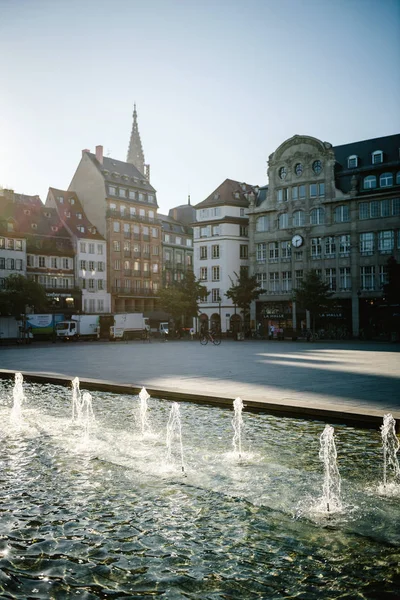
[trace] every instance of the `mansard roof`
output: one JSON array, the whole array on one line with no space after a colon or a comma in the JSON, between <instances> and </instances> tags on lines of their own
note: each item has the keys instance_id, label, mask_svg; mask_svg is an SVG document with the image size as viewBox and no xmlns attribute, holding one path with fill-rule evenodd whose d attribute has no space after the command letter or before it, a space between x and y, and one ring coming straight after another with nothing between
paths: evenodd
<instances>
[{"instance_id":1,"label":"mansard roof","mask_svg":"<svg viewBox=\"0 0 400 600\"><path fill-rule=\"evenodd\" d=\"M246 196L249 192L254 191L252 185L229 179L227 179L218 187L204 200L193 207L199 209L226 205L242 207L248 208L249 203Z\"/></svg>"},{"instance_id":2,"label":"mansard roof","mask_svg":"<svg viewBox=\"0 0 400 600\"><path fill-rule=\"evenodd\" d=\"M387 171L394 171L400 169L400 134L393 135L354 142L333 147L336 161L335 168L335 174L337 181L337 186L344 192L349 192L351 189L351 180L353 176L360 177L364 177L370 174L378 174ZM376 151L382 151L383 155L383 163L372 164L372 154ZM348 158L352 156L357 156L357 167L348 169Z\"/></svg>"},{"instance_id":3,"label":"mansard roof","mask_svg":"<svg viewBox=\"0 0 400 600\"><path fill-rule=\"evenodd\" d=\"M96 227L91 223L87 217L82 204L75 192L62 190L50 187L48 192L51 192L57 207L58 213L61 219L69 231L75 236L80 239L104 240L104 237L98 232ZM80 231L77 227L84 227L84 232ZM72 199L74 203L70 203Z\"/></svg>"},{"instance_id":4,"label":"mansard roof","mask_svg":"<svg viewBox=\"0 0 400 600\"><path fill-rule=\"evenodd\" d=\"M143 174L131 163L125 162L109 157L103 157L103 163L100 163L97 159L95 153L86 152L100 172L107 183L111 185L120 185L126 187L133 187L136 189L142 189L149 192L156 193L156 191Z\"/></svg>"},{"instance_id":5,"label":"mansard roof","mask_svg":"<svg viewBox=\"0 0 400 600\"><path fill-rule=\"evenodd\" d=\"M170 232L178 234L183 234L190 235L192 231L190 227L186 226L182 223L177 221L171 217L163 214L158 213L157 217L161 223L162 229L166 233Z\"/></svg>"}]
</instances>

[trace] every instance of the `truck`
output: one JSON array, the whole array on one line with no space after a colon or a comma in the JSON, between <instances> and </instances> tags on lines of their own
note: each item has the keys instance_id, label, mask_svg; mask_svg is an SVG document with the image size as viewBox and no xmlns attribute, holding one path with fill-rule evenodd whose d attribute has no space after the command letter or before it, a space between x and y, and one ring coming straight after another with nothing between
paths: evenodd
<instances>
[{"instance_id":1,"label":"truck","mask_svg":"<svg viewBox=\"0 0 400 600\"><path fill-rule=\"evenodd\" d=\"M25 318L25 324L26 330L32 333L34 339L40 340L49 339L55 336L57 323L64 320L64 314L27 314Z\"/></svg>"},{"instance_id":2,"label":"truck","mask_svg":"<svg viewBox=\"0 0 400 600\"><path fill-rule=\"evenodd\" d=\"M24 334L23 330L22 321L20 321L11 316L7 316L5 317L0 317L0 341L14 341L18 343L24 339ZM27 334L26 341L31 341L33 336L29 331Z\"/></svg>"},{"instance_id":3,"label":"truck","mask_svg":"<svg viewBox=\"0 0 400 600\"><path fill-rule=\"evenodd\" d=\"M144 317L142 313L123 313L123 314L114 314L114 325L110 327L110 340L124 340L148 337L150 330L149 321L147 317Z\"/></svg>"},{"instance_id":4,"label":"truck","mask_svg":"<svg viewBox=\"0 0 400 600\"><path fill-rule=\"evenodd\" d=\"M57 339L61 339L65 341L83 339L98 339L99 335L99 315L73 315L71 319L61 321L56 325Z\"/></svg>"}]
</instances>

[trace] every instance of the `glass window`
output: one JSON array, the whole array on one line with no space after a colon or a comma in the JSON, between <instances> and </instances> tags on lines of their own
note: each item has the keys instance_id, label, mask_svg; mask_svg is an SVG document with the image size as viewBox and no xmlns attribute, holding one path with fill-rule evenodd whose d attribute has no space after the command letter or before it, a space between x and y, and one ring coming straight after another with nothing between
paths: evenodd
<instances>
[{"instance_id":1,"label":"glass window","mask_svg":"<svg viewBox=\"0 0 400 600\"><path fill-rule=\"evenodd\" d=\"M292 187L292 200L295 201L298 199L298 187L296 186L297 187Z\"/></svg>"},{"instance_id":2,"label":"glass window","mask_svg":"<svg viewBox=\"0 0 400 600\"><path fill-rule=\"evenodd\" d=\"M372 152L372 164L379 164L383 162L383 152L379 150Z\"/></svg>"},{"instance_id":3,"label":"glass window","mask_svg":"<svg viewBox=\"0 0 400 600\"><path fill-rule=\"evenodd\" d=\"M113 243L113 250L116 252L120 252L120 241L116 240L114 240Z\"/></svg>"},{"instance_id":4,"label":"glass window","mask_svg":"<svg viewBox=\"0 0 400 600\"><path fill-rule=\"evenodd\" d=\"M396 174L396 184L400 184L400 172L399 170Z\"/></svg>"},{"instance_id":5,"label":"glass window","mask_svg":"<svg viewBox=\"0 0 400 600\"><path fill-rule=\"evenodd\" d=\"M351 276L350 267L341 267L339 270L340 281L339 282L340 290L347 290L351 289Z\"/></svg>"},{"instance_id":6,"label":"glass window","mask_svg":"<svg viewBox=\"0 0 400 600\"><path fill-rule=\"evenodd\" d=\"M310 197L312 198L317 196L317 184L310 184Z\"/></svg>"},{"instance_id":7,"label":"glass window","mask_svg":"<svg viewBox=\"0 0 400 600\"><path fill-rule=\"evenodd\" d=\"M369 203L365 202L361 202L363 203L359 203L359 218L360 220L369 218Z\"/></svg>"},{"instance_id":8,"label":"glass window","mask_svg":"<svg viewBox=\"0 0 400 600\"><path fill-rule=\"evenodd\" d=\"M388 284L389 280L388 277L388 272L387 265L380 265L379 268L379 280L380 286L382 289L384 285Z\"/></svg>"},{"instance_id":9,"label":"glass window","mask_svg":"<svg viewBox=\"0 0 400 600\"><path fill-rule=\"evenodd\" d=\"M281 242L281 255L282 259L289 259L291 256L291 252L292 250L290 242L286 241L282 241L284 242Z\"/></svg>"},{"instance_id":10,"label":"glass window","mask_svg":"<svg viewBox=\"0 0 400 600\"><path fill-rule=\"evenodd\" d=\"M306 195L305 188L306 190L305 185L300 185L299 188L299 199L305 199Z\"/></svg>"},{"instance_id":11,"label":"glass window","mask_svg":"<svg viewBox=\"0 0 400 600\"><path fill-rule=\"evenodd\" d=\"M248 246L246 245L240 245L240 258L243 259L248 259Z\"/></svg>"},{"instance_id":12,"label":"glass window","mask_svg":"<svg viewBox=\"0 0 400 600\"><path fill-rule=\"evenodd\" d=\"M387 200L382 200L380 204L380 216L382 217L386 217L391 216L391 200L389 199L385 199Z\"/></svg>"},{"instance_id":13,"label":"glass window","mask_svg":"<svg viewBox=\"0 0 400 600\"><path fill-rule=\"evenodd\" d=\"M304 211L295 211L293 214L292 219L293 217L293 225L294 227L303 226L305 223L305 215Z\"/></svg>"},{"instance_id":14,"label":"glass window","mask_svg":"<svg viewBox=\"0 0 400 600\"><path fill-rule=\"evenodd\" d=\"M207 246L200 246L200 259L202 260L207 259Z\"/></svg>"},{"instance_id":15,"label":"glass window","mask_svg":"<svg viewBox=\"0 0 400 600\"><path fill-rule=\"evenodd\" d=\"M358 157L355 155L351 155L353 156L348 157L347 162L348 169L356 168L358 165Z\"/></svg>"},{"instance_id":16,"label":"glass window","mask_svg":"<svg viewBox=\"0 0 400 600\"><path fill-rule=\"evenodd\" d=\"M207 281L207 267L200 267L200 280L205 281Z\"/></svg>"},{"instance_id":17,"label":"glass window","mask_svg":"<svg viewBox=\"0 0 400 600\"><path fill-rule=\"evenodd\" d=\"M282 189L278 189L277 192L277 200L278 202L282 202L283 200L283 191Z\"/></svg>"},{"instance_id":18,"label":"glass window","mask_svg":"<svg viewBox=\"0 0 400 600\"><path fill-rule=\"evenodd\" d=\"M287 293L292 291L292 272L290 271L285 271L287 272L282 272L282 291L283 293Z\"/></svg>"},{"instance_id":19,"label":"glass window","mask_svg":"<svg viewBox=\"0 0 400 600\"><path fill-rule=\"evenodd\" d=\"M278 220L278 225L279 229L284 229L288 227L289 222L288 213L283 213L279 215Z\"/></svg>"},{"instance_id":20,"label":"glass window","mask_svg":"<svg viewBox=\"0 0 400 600\"><path fill-rule=\"evenodd\" d=\"M256 258L257 262L264 262L266 259L266 243L258 243L256 246Z\"/></svg>"},{"instance_id":21,"label":"glass window","mask_svg":"<svg viewBox=\"0 0 400 600\"><path fill-rule=\"evenodd\" d=\"M376 176L371 175L366 177L365 177L363 181L363 188L366 189L372 189L376 188L377 184L376 180Z\"/></svg>"},{"instance_id":22,"label":"glass window","mask_svg":"<svg viewBox=\"0 0 400 600\"><path fill-rule=\"evenodd\" d=\"M370 217L372 218L376 218L380 216L380 204L378 201L374 201L370 203Z\"/></svg>"},{"instance_id":23,"label":"glass window","mask_svg":"<svg viewBox=\"0 0 400 600\"><path fill-rule=\"evenodd\" d=\"M336 268L327 268L329 269L325 269L325 280L331 290L336 290Z\"/></svg>"},{"instance_id":24,"label":"glass window","mask_svg":"<svg viewBox=\"0 0 400 600\"><path fill-rule=\"evenodd\" d=\"M296 290L300 286L303 280L303 270L296 270L295 273L295 282Z\"/></svg>"},{"instance_id":25,"label":"glass window","mask_svg":"<svg viewBox=\"0 0 400 600\"><path fill-rule=\"evenodd\" d=\"M380 175L380 181L379 179L380 185L380 187L389 187L393 185L393 177L392 173L391 173L387 172L389 173L384 173Z\"/></svg>"},{"instance_id":26,"label":"glass window","mask_svg":"<svg viewBox=\"0 0 400 600\"><path fill-rule=\"evenodd\" d=\"M109 186L109 194L112 195L116 195L116 187L112 186Z\"/></svg>"},{"instance_id":27,"label":"glass window","mask_svg":"<svg viewBox=\"0 0 400 600\"><path fill-rule=\"evenodd\" d=\"M330 237L325 238L325 255L328 256L334 256L336 252L336 247L335 238L332 236L328 236Z\"/></svg>"},{"instance_id":28,"label":"glass window","mask_svg":"<svg viewBox=\"0 0 400 600\"><path fill-rule=\"evenodd\" d=\"M365 254L369 254L373 253L374 249L374 235L371 231L367 233L361 233L360 236L360 252Z\"/></svg>"},{"instance_id":29,"label":"glass window","mask_svg":"<svg viewBox=\"0 0 400 600\"><path fill-rule=\"evenodd\" d=\"M334 220L336 223L343 222L348 222L350 219L349 211L349 207L347 205L343 205L335 208L334 213Z\"/></svg>"},{"instance_id":30,"label":"glass window","mask_svg":"<svg viewBox=\"0 0 400 600\"><path fill-rule=\"evenodd\" d=\"M268 230L268 217L266 216L260 216L262 217L258 217L256 221L256 231L259 232L263 232Z\"/></svg>"},{"instance_id":31,"label":"glass window","mask_svg":"<svg viewBox=\"0 0 400 600\"><path fill-rule=\"evenodd\" d=\"M114 221L113 224L113 231L116 232L120 232L120 223L118 221Z\"/></svg>"},{"instance_id":32,"label":"glass window","mask_svg":"<svg viewBox=\"0 0 400 600\"><path fill-rule=\"evenodd\" d=\"M279 272L270 272L269 275L269 286L270 292L279 292Z\"/></svg>"},{"instance_id":33,"label":"glass window","mask_svg":"<svg viewBox=\"0 0 400 600\"><path fill-rule=\"evenodd\" d=\"M313 225L323 224L324 222L324 208L320 207L312 210L311 209L310 216L310 223Z\"/></svg>"},{"instance_id":34,"label":"glass window","mask_svg":"<svg viewBox=\"0 0 400 600\"><path fill-rule=\"evenodd\" d=\"M378 234L378 248L381 253L390 253L394 248L394 231L380 231Z\"/></svg>"},{"instance_id":35,"label":"glass window","mask_svg":"<svg viewBox=\"0 0 400 600\"><path fill-rule=\"evenodd\" d=\"M312 238L311 241L311 256L314 258L321 257L322 253L322 240L321 236L316 238Z\"/></svg>"},{"instance_id":36,"label":"glass window","mask_svg":"<svg viewBox=\"0 0 400 600\"><path fill-rule=\"evenodd\" d=\"M99 255L103 255L103 246L102 244L98 244L97 247L97 254Z\"/></svg>"},{"instance_id":37,"label":"glass window","mask_svg":"<svg viewBox=\"0 0 400 600\"><path fill-rule=\"evenodd\" d=\"M374 280L375 270L374 266L362 266L360 270L361 270L361 288L364 290L374 290Z\"/></svg>"},{"instance_id":38,"label":"glass window","mask_svg":"<svg viewBox=\"0 0 400 600\"><path fill-rule=\"evenodd\" d=\"M22 240L15 240L15 250L20 251L22 251Z\"/></svg>"},{"instance_id":39,"label":"glass window","mask_svg":"<svg viewBox=\"0 0 400 600\"><path fill-rule=\"evenodd\" d=\"M211 250L212 248L212 258L215 259L219 259L220 257L220 246L218 245L212 245ZM207 249L206 246L205 248Z\"/></svg>"},{"instance_id":40,"label":"glass window","mask_svg":"<svg viewBox=\"0 0 400 600\"><path fill-rule=\"evenodd\" d=\"M324 184L323 182L318 184L318 193L319 197L323 197L325 194L325 182Z\"/></svg>"},{"instance_id":41,"label":"glass window","mask_svg":"<svg viewBox=\"0 0 400 600\"><path fill-rule=\"evenodd\" d=\"M277 242L270 242L269 245L269 259L272 260L277 260L279 257L279 243Z\"/></svg>"},{"instance_id":42,"label":"glass window","mask_svg":"<svg viewBox=\"0 0 400 600\"><path fill-rule=\"evenodd\" d=\"M218 266L213 266L212 269L212 281L219 281L220 279L220 267Z\"/></svg>"},{"instance_id":43,"label":"glass window","mask_svg":"<svg viewBox=\"0 0 400 600\"><path fill-rule=\"evenodd\" d=\"M351 235L348 234L339 236L339 251L340 255L345 255L349 254L350 250L350 236Z\"/></svg>"},{"instance_id":44,"label":"glass window","mask_svg":"<svg viewBox=\"0 0 400 600\"><path fill-rule=\"evenodd\" d=\"M124 197L125 199L126 195L126 190L123 188L119 188L119 195L120 197Z\"/></svg>"},{"instance_id":45,"label":"glass window","mask_svg":"<svg viewBox=\"0 0 400 600\"><path fill-rule=\"evenodd\" d=\"M392 215L395 216L396 216L400 215L400 198L393 198L392 201Z\"/></svg>"}]
</instances>

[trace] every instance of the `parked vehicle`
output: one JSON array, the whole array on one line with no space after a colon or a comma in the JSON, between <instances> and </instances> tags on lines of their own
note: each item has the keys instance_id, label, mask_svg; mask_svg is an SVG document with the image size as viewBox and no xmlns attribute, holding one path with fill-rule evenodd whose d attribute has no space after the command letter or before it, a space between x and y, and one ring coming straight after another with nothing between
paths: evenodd
<instances>
[{"instance_id":1,"label":"parked vehicle","mask_svg":"<svg viewBox=\"0 0 400 600\"><path fill-rule=\"evenodd\" d=\"M57 334L57 338L65 341L81 339L98 339L99 333L99 315L74 315L71 319L59 322L56 327Z\"/></svg>"},{"instance_id":2,"label":"parked vehicle","mask_svg":"<svg viewBox=\"0 0 400 600\"><path fill-rule=\"evenodd\" d=\"M28 342L32 340L33 336L31 332L27 329L24 330L22 322L10 316L11 317L0 317L0 341L4 340L17 342L25 340Z\"/></svg>"},{"instance_id":3,"label":"parked vehicle","mask_svg":"<svg viewBox=\"0 0 400 600\"><path fill-rule=\"evenodd\" d=\"M27 330L31 331L34 339L49 339L56 334L56 329L57 323L64 320L64 314L26 314L25 325Z\"/></svg>"},{"instance_id":4,"label":"parked vehicle","mask_svg":"<svg viewBox=\"0 0 400 600\"><path fill-rule=\"evenodd\" d=\"M168 336L169 332L169 323L167 322L161 322L159 325L159 332L162 337L164 337Z\"/></svg>"},{"instance_id":5,"label":"parked vehicle","mask_svg":"<svg viewBox=\"0 0 400 600\"><path fill-rule=\"evenodd\" d=\"M123 314L118 314L114 315L114 325L110 327L110 340L124 340L147 337L148 333L150 329L148 317L144 317L142 313L125 313Z\"/></svg>"}]
</instances>

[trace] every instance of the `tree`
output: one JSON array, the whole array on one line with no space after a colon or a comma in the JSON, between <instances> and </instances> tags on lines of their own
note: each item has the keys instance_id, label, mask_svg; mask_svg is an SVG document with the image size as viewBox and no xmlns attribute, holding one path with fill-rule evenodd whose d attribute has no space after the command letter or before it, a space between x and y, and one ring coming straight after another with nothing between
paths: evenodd
<instances>
[{"instance_id":1,"label":"tree","mask_svg":"<svg viewBox=\"0 0 400 600\"><path fill-rule=\"evenodd\" d=\"M256 275L250 276L247 270L244 269L240 271L240 275L234 272L237 282L235 285L230 277L232 285L224 295L231 300L237 306L241 309L243 313L244 320L246 323L252 301L257 300L264 291L258 283Z\"/></svg>"},{"instance_id":2,"label":"tree","mask_svg":"<svg viewBox=\"0 0 400 600\"><path fill-rule=\"evenodd\" d=\"M5 286L0 292L0 314L5 315L11 315L19 319L26 311L26 306L29 306L39 311L44 311L48 309L48 301L44 287L42 285L19 274L14 274L5 279Z\"/></svg>"},{"instance_id":3,"label":"tree","mask_svg":"<svg viewBox=\"0 0 400 600\"><path fill-rule=\"evenodd\" d=\"M298 303L300 307L309 311L312 319L312 329L315 334L315 321L318 316L332 307L332 302L331 297L333 293L330 289L329 284L324 282L318 274L313 270L306 272L306 273L302 281L292 297Z\"/></svg>"},{"instance_id":4,"label":"tree","mask_svg":"<svg viewBox=\"0 0 400 600\"><path fill-rule=\"evenodd\" d=\"M207 292L206 287L200 284L196 279L192 271L188 271L184 279L180 282L166 288L161 289L158 294L160 307L172 317L176 324L180 323L182 318L184 322L198 315L199 311L199 301L206 296Z\"/></svg>"}]
</instances>

